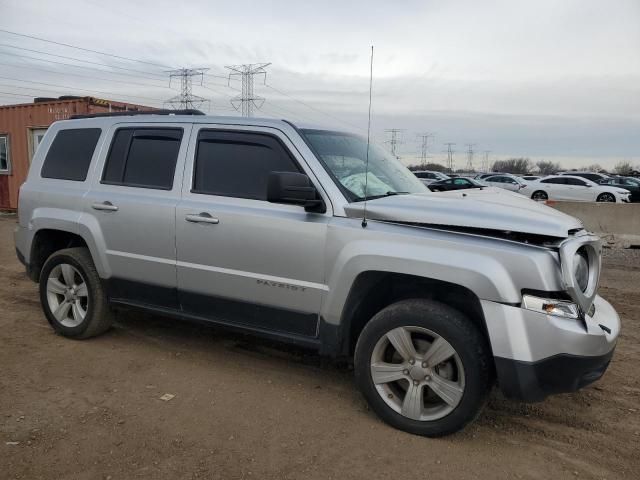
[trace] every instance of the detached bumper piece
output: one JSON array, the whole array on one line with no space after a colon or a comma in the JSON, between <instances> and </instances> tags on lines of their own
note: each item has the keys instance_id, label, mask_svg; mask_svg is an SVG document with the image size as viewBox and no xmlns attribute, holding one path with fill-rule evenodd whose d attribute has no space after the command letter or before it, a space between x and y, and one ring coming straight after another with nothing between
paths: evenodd
<instances>
[{"instance_id":1,"label":"detached bumper piece","mask_svg":"<svg viewBox=\"0 0 640 480\"><path fill-rule=\"evenodd\" d=\"M601 356L577 356L562 354L534 362L526 362L498 357L494 357L497 374L500 384L500 388L507 397L528 402L535 402L540 401L552 394L573 392L599 379L605 372L614 353L614 348L608 353Z\"/></svg>"}]
</instances>

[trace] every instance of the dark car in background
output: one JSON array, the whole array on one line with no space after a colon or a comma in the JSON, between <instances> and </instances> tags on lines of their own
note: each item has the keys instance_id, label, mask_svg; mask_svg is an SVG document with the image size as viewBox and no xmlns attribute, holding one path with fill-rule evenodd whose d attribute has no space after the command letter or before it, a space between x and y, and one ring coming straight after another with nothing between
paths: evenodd
<instances>
[{"instance_id":1,"label":"dark car in background","mask_svg":"<svg viewBox=\"0 0 640 480\"><path fill-rule=\"evenodd\" d=\"M475 188L485 188L488 186L476 180L471 178L461 177L456 178L451 178L431 183L427 186L433 192L468 189Z\"/></svg>"},{"instance_id":2,"label":"dark car in background","mask_svg":"<svg viewBox=\"0 0 640 480\"><path fill-rule=\"evenodd\" d=\"M580 177L585 178L592 181L596 183L602 183L612 178L608 175L603 173L583 171L568 171L559 173L561 175L567 175Z\"/></svg>"},{"instance_id":3,"label":"dark car in background","mask_svg":"<svg viewBox=\"0 0 640 480\"><path fill-rule=\"evenodd\" d=\"M610 185L616 187L625 189L631 192L630 201L633 202L640 202L640 179L632 177L614 177L600 182L600 184L606 185Z\"/></svg>"}]
</instances>

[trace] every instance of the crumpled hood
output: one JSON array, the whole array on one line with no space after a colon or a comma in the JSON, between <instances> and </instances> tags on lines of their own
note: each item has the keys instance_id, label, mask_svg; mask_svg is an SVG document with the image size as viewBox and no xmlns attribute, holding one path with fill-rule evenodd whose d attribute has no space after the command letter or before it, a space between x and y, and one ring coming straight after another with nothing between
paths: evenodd
<instances>
[{"instance_id":1,"label":"crumpled hood","mask_svg":"<svg viewBox=\"0 0 640 480\"><path fill-rule=\"evenodd\" d=\"M569 230L584 228L579 220L538 202L531 200L523 195L496 188L489 187L484 189L470 189L454 191L390 196L367 201L367 218L375 220L416 223L445 226L465 227L567 238ZM350 203L344 208L349 217L360 218L363 214L364 202Z\"/></svg>"}]
</instances>

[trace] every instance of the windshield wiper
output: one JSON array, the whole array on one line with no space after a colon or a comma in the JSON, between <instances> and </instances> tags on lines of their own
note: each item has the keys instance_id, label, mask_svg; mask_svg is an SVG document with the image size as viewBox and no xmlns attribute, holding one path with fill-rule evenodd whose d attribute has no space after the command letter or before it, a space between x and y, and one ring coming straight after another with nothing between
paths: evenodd
<instances>
[{"instance_id":1,"label":"windshield wiper","mask_svg":"<svg viewBox=\"0 0 640 480\"><path fill-rule=\"evenodd\" d=\"M358 202L366 200L372 200L385 197L399 195L409 194L409 192L403 191L389 191L384 194L367 196L366 198L364 197L357 197L354 201Z\"/></svg>"}]
</instances>

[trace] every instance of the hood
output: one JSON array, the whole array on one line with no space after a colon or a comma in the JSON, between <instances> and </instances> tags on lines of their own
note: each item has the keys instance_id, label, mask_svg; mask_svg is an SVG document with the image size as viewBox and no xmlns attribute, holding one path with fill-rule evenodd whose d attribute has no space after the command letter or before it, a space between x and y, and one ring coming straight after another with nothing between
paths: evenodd
<instances>
[{"instance_id":1,"label":"hood","mask_svg":"<svg viewBox=\"0 0 640 480\"><path fill-rule=\"evenodd\" d=\"M458 227L506 232L514 232L561 238L569 237L569 230L584 228L579 220L538 202L529 199L523 195L496 188L484 188L453 191L390 196L367 201L367 218L373 220L442 226ZM359 202L350 204L344 208L348 216L356 218L362 217L364 204Z\"/></svg>"}]
</instances>

